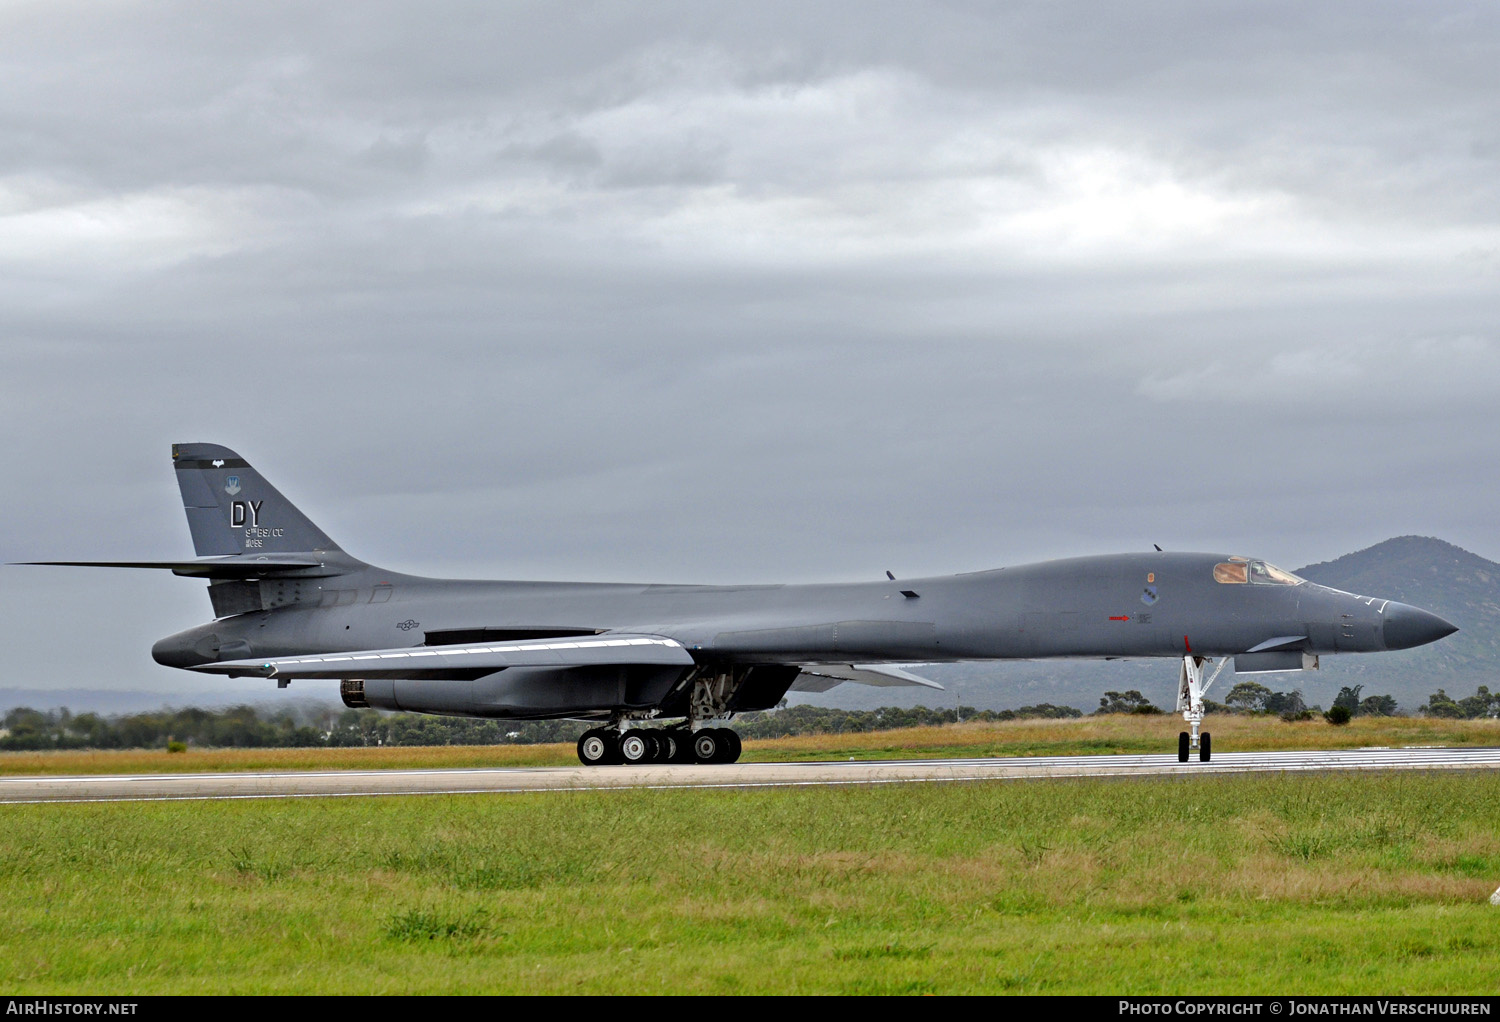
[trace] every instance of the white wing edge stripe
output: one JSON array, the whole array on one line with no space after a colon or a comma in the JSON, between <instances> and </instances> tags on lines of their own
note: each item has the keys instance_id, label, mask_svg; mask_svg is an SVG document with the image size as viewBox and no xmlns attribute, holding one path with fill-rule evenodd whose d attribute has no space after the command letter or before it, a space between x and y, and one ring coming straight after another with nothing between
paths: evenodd
<instances>
[{"instance_id":1,"label":"white wing edge stripe","mask_svg":"<svg viewBox=\"0 0 1500 1022\"><path fill-rule=\"evenodd\" d=\"M269 663L290 665L359 660L390 659L435 656L498 654L523 651L542 651L644 645L661 645L673 648L680 648L680 644L670 639L646 638L635 638L626 640L608 640L540 645L506 646L385 653L347 656L311 657L268 661Z\"/></svg>"}]
</instances>

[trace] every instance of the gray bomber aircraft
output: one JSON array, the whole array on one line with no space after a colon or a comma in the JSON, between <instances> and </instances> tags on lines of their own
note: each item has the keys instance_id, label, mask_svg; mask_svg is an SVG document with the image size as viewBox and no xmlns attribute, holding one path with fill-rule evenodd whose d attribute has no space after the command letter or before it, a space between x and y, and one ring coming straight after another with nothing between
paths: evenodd
<instances>
[{"instance_id":1,"label":"gray bomber aircraft","mask_svg":"<svg viewBox=\"0 0 1500 1022\"><path fill-rule=\"evenodd\" d=\"M1413 606L1321 587L1257 559L1216 554L1151 552L1075 558L943 577L813 585L653 585L430 579L380 569L348 555L236 453L220 445L174 444L172 455L197 558L179 561L29 563L169 569L178 575L206 579L216 620L157 641L152 656L161 664L212 674L271 677L283 688L293 679L337 679L346 706L508 719L574 718L601 722L578 740L581 762L733 762L741 749L733 730L713 724L740 712L774 707L788 691L822 691L842 683L942 687L896 666L947 661L1064 658L1168 658L1180 661L1178 707L1190 729L1179 734L1179 760L1211 758L1211 735L1200 732L1204 694L1231 657L1238 673L1316 669L1319 655L1401 649L1432 642L1457 630L1450 622ZM667 728L643 722L677 720Z\"/></svg>"}]
</instances>

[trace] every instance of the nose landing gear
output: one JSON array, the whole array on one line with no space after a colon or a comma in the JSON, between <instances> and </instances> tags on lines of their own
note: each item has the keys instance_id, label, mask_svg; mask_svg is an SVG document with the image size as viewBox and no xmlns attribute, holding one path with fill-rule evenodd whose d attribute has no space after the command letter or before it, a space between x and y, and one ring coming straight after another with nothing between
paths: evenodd
<instances>
[{"instance_id":1,"label":"nose landing gear","mask_svg":"<svg viewBox=\"0 0 1500 1022\"><path fill-rule=\"evenodd\" d=\"M1227 658L1221 659L1206 682L1203 678L1203 667L1210 661L1206 658L1189 655L1183 658L1180 676L1176 710L1182 713L1191 730L1178 733L1178 760L1183 763L1188 762L1192 748L1198 747L1200 762L1209 762L1211 757L1211 735L1204 731L1200 736L1200 728L1204 715L1203 696L1227 663Z\"/></svg>"}]
</instances>

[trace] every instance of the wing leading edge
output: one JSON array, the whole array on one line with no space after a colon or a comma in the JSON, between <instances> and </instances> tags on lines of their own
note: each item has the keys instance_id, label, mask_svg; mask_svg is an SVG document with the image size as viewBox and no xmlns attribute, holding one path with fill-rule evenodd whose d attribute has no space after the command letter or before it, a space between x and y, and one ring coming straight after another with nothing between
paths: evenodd
<instances>
[{"instance_id":1,"label":"wing leading edge","mask_svg":"<svg viewBox=\"0 0 1500 1022\"><path fill-rule=\"evenodd\" d=\"M695 662L690 653L674 640L660 636L615 634L596 638L496 644L468 644L433 647L426 646L215 662L191 668L196 671L233 676L342 679L419 676L424 678L469 677L513 667L570 667L608 665L692 666Z\"/></svg>"}]
</instances>

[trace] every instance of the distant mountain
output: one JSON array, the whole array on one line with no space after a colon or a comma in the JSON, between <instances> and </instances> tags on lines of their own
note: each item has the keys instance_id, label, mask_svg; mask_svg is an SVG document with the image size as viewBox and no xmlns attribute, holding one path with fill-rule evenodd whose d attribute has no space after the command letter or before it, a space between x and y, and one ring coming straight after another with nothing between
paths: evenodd
<instances>
[{"instance_id":1,"label":"distant mountain","mask_svg":"<svg viewBox=\"0 0 1500 1022\"><path fill-rule=\"evenodd\" d=\"M1404 709L1415 710L1439 687L1456 697L1472 694L1480 684L1500 690L1500 565L1436 538L1405 536L1295 572L1312 581L1354 593L1398 600L1438 614L1460 627L1459 632L1431 645L1401 651L1321 657L1321 670L1255 676L1255 680L1277 691L1301 690L1309 702L1327 707L1343 685L1364 685L1362 695L1390 694ZM888 705L952 706L956 689L965 706L1000 709L1047 702L1093 710L1106 690L1137 689L1164 709L1172 709L1179 668L1169 659L1118 662L1060 661L930 665L919 672L948 687L948 692L905 689L871 689L845 684L819 696L800 696L793 701L857 709ZM1222 699L1234 683L1232 665L1219 677L1208 697Z\"/></svg>"},{"instance_id":2,"label":"distant mountain","mask_svg":"<svg viewBox=\"0 0 1500 1022\"><path fill-rule=\"evenodd\" d=\"M1322 674L1340 678L1340 684L1364 684L1364 695L1389 693L1407 708L1425 704L1428 694L1442 686L1452 696L1472 694L1479 683L1500 688L1500 565L1434 537L1403 536L1327 562L1300 568L1296 574L1318 583L1351 592L1398 600L1440 615L1459 627L1459 632L1428 646L1386 653L1322 658Z\"/></svg>"},{"instance_id":3,"label":"distant mountain","mask_svg":"<svg viewBox=\"0 0 1500 1022\"><path fill-rule=\"evenodd\" d=\"M193 701L188 697L173 696L157 692L130 690L84 689L78 688L49 690L44 689L0 688L0 713L16 707L27 707L43 711L66 708L74 713L91 712L109 715L154 711L164 707L188 705Z\"/></svg>"},{"instance_id":4,"label":"distant mountain","mask_svg":"<svg viewBox=\"0 0 1500 1022\"><path fill-rule=\"evenodd\" d=\"M201 694L168 693L136 690L0 688L0 714L18 707L28 707L45 712L65 708L74 714L92 712L108 716L154 712L170 708L197 707L207 709L220 709L235 705L249 704L268 710L284 709L290 706L312 706L335 705L340 709L335 690L333 700L290 699L270 688L255 698L227 697L206 692Z\"/></svg>"}]
</instances>

